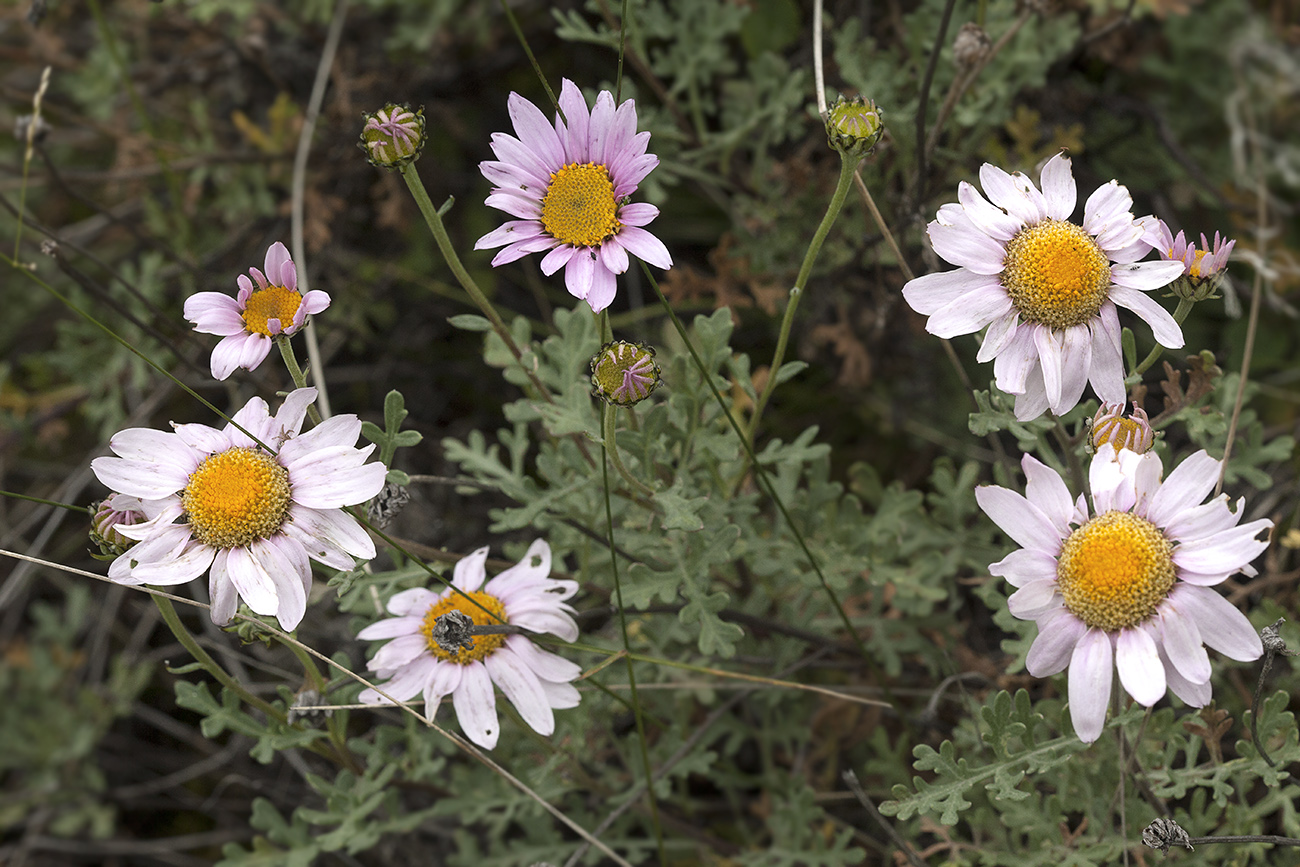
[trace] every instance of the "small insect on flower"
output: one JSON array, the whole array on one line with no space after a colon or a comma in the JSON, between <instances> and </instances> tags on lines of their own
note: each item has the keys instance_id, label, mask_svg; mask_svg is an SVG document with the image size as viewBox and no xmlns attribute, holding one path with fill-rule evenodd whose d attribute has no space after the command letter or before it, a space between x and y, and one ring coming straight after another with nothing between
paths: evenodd
<instances>
[{"instance_id":1,"label":"small insect on flower","mask_svg":"<svg viewBox=\"0 0 1300 867\"><path fill-rule=\"evenodd\" d=\"M550 633L570 642L579 636L568 600L578 591L577 582L550 577L551 549L541 538L532 544L522 560L488 582L485 569L488 547L481 548L456 563L451 587L439 592L417 587L399 592L386 605L392 616L364 628L357 637L368 640L393 639L377 651L367 667L386 681L378 686L395 701L406 701L422 693L427 718L433 719L443 698L450 695L462 729L473 743L491 750L500 734L493 684L500 688L529 726L544 736L555 732L554 710L578 706L580 693L570 684L582 673L578 665L536 646L525 634L488 634L465 638L466 620L476 626L512 625L531 632ZM358 698L362 703L381 704L389 702L374 689L365 689Z\"/></svg>"}]
</instances>

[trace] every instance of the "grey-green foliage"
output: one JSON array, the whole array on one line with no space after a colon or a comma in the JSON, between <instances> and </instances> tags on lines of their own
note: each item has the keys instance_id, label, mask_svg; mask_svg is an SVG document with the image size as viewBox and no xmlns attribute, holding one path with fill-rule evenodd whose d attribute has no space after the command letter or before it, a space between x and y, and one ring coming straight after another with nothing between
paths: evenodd
<instances>
[{"instance_id":1,"label":"grey-green foliage","mask_svg":"<svg viewBox=\"0 0 1300 867\"><path fill-rule=\"evenodd\" d=\"M117 820L116 809L107 792L108 782L94 754L115 720L130 714L132 705L150 677L153 666L114 656L99 683L86 678L90 662L82 647L85 631L94 621L90 591L83 585L72 585L61 603L35 602L28 609L33 625L27 634L6 645L4 664L0 664L0 741L0 774L6 794L0 802L0 833L27 826L32 817L52 836L108 837L113 833Z\"/></svg>"},{"instance_id":2,"label":"grey-green foliage","mask_svg":"<svg viewBox=\"0 0 1300 867\"><path fill-rule=\"evenodd\" d=\"M708 656L732 656L743 634L721 611L757 591L768 603L807 612L815 628L836 632L840 626L814 568L786 522L747 474L747 459L718 402L674 334L659 355L666 387L620 422L617 447L628 470L657 491L649 501L630 491L611 470L612 506L618 547L632 562L624 562L624 601L638 608L658 603L681 604L678 619L700 652ZM830 477L829 448L816 442L815 427L789 442L770 440L758 451L758 460L837 595L890 586L892 608L923 619L948 600L951 575L987 554L987 529L968 533L964 525L973 517L974 467L939 466L936 489L948 492L932 504L945 520L932 518L921 493L867 484L868 505ZM545 533L556 551L581 551L583 569L611 587L608 554L592 547L592 536L605 537L598 406L590 397L585 371L599 344L589 314L560 311L556 316L557 333L538 345L526 343L527 331L516 329L538 378L554 391L554 403L528 398L505 405L504 414L516 427L499 431L495 445L481 436L443 442L445 453L465 476L516 501L492 511L494 532L528 528ZM733 375L749 370L749 360L728 348L733 324L728 310L695 318L690 335L716 388L730 395ZM878 594L864 623L869 648L892 670L917 642L896 622L885 622ZM490 334L487 355L513 382L521 378L512 359ZM528 425L539 424L544 436L532 443Z\"/></svg>"}]
</instances>

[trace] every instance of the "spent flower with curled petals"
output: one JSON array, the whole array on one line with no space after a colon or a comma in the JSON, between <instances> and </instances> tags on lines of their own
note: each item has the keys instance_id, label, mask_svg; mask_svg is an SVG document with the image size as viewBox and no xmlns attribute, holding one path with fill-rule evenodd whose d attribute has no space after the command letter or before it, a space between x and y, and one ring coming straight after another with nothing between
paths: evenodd
<instances>
[{"instance_id":1,"label":"spent flower with curled petals","mask_svg":"<svg viewBox=\"0 0 1300 867\"><path fill-rule=\"evenodd\" d=\"M357 634L363 640L392 639L371 658L368 668L387 681L378 685L394 701L405 701L422 694L427 718L433 719L443 698L450 695L463 732L476 744L489 750L496 745L500 732L493 685L501 689L528 725L544 736L555 732L554 709L577 707L580 695L571 684L582 672L578 665L538 647L523 633L477 635L470 639L466 620L475 626L513 625L536 633L550 633L570 642L578 637L578 628L566 601L578 591L577 582L550 577L551 551L545 540L537 539L520 562L487 581L485 564L489 548L482 547L456 563L452 584L440 593L420 587L402 591L391 597L386 608L393 617L377 621ZM361 703L382 704L390 700L369 687L358 696Z\"/></svg>"},{"instance_id":2,"label":"spent flower with curled petals","mask_svg":"<svg viewBox=\"0 0 1300 867\"><path fill-rule=\"evenodd\" d=\"M628 198L660 160L647 152L650 132L637 133L635 103L628 99L615 109L613 94L602 90L590 112L579 88L566 78L558 102L564 114L552 125L538 108L514 92L508 99L509 113L518 137L496 132L490 145L498 160L479 163L482 174L495 185L485 204L516 217L476 241L475 249L504 248L491 260L494 268L537 252L548 251L539 266L547 276L564 267L566 289L598 313L610 304L616 292L616 276L629 268L629 253L663 270L672 267L671 255L661 241L643 228L659 215L658 207L645 203L628 203Z\"/></svg>"},{"instance_id":3,"label":"spent flower with curled petals","mask_svg":"<svg viewBox=\"0 0 1300 867\"><path fill-rule=\"evenodd\" d=\"M1090 422L1090 445L1095 450L1109 442L1117 452L1123 448L1142 454L1150 450L1154 446L1155 435L1146 412L1142 407L1135 407L1133 412L1129 417L1124 416L1122 404L1108 405L1103 404Z\"/></svg>"},{"instance_id":4,"label":"spent flower with curled petals","mask_svg":"<svg viewBox=\"0 0 1300 867\"><path fill-rule=\"evenodd\" d=\"M1104 403L1123 403L1126 397L1117 304L1132 310L1149 324L1161 345L1179 349L1184 341L1175 318L1145 293L1176 280L1182 264L1162 261L1138 262L1154 245L1154 218L1133 218L1128 190L1114 181L1098 188L1085 202L1082 225L1068 221L1078 199L1069 159L1060 153L1049 160L1041 172L1041 191L1027 177L985 163L979 173L986 197L964 180L959 186L957 203L944 204L927 230L936 253L959 268L914 278L905 285L903 295L912 308L928 317L926 331L946 339L988 327L976 360L993 361L997 387L1016 396L1015 415L1020 421L1034 419L1048 409L1060 416L1077 405L1088 382Z\"/></svg>"},{"instance_id":5,"label":"spent flower with curled petals","mask_svg":"<svg viewBox=\"0 0 1300 867\"><path fill-rule=\"evenodd\" d=\"M1074 500L1057 472L1026 454L1021 462L1027 479L1026 495L993 485L976 488L979 506L1021 548L988 568L991 574L1005 577L1016 589L1007 604L1014 617L1037 622L1038 631L1025 664L1032 676L1047 677L1068 669L1069 712L1076 732L1085 743L1096 741L1104 726L1114 671L1118 670L1121 687L1140 704L1150 707L1169 690L1192 707L1209 703L1211 667L1206 646L1240 662L1257 659L1264 648L1248 618L1212 588L1235 573L1256 574L1250 564L1269 544L1257 537L1273 526L1266 518L1242 524L1244 500L1233 511L1225 494L1203 502L1218 481L1222 464L1202 450L1186 458L1161 482L1162 465L1156 452L1119 451L1106 441L1090 464L1091 514L1083 494Z\"/></svg>"},{"instance_id":6,"label":"spent flower with curled petals","mask_svg":"<svg viewBox=\"0 0 1300 867\"><path fill-rule=\"evenodd\" d=\"M296 269L288 251L281 242L275 242L268 249L264 260L265 271L250 267L249 276L238 275L238 293L234 298L219 292L199 292L189 297L184 304L184 315L198 332L223 336L211 356L211 373L217 380L224 380L238 367L254 370L269 354L274 338L281 334L291 336L305 326L308 316L325 310L330 304L329 294L319 290L312 290L303 295L298 292Z\"/></svg>"},{"instance_id":7,"label":"spent flower with curled petals","mask_svg":"<svg viewBox=\"0 0 1300 867\"><path fill-rule=\"evenodd\" d=\"M1155 229L1155 247L1163 260L1181 263L1184 269L1182 275L1170 288L1178 297L1191 301L1199 301L1213 298L1225 275L1223 270L1235 245L1235 240L1224 239L1216 230L1213 246L1202 232L1200 237L1201 245L1199 249L1193 244L1188 242L1183 231L1174 236L1170 228L1163 220L1158 220Z\"/></svg>"},{"instance_id":8,"label":"spent flower with curled petals","mask_svg":"<svg viewBox=\"0 0 1300 867\"><path fill-rule=\"evenodd\" d=\"M116 527L117 532L137 543L110 564L108 578L120 584L176 585L208 572L212 622L222 626L232 621L240 598L257 614L275 616L284 629L293 630L303 617L312 580L310 559L343 571L353 570L356 558L373 559L376 550L368 535L344 507L364 502L381 490L387 470L381 462L365 463L375 446L354 448L363 424L352 414L334 416L306 433L299 433L316 388L291 391L274 417L261 397L254 397L220 430L200 424L174 424L172 433L139 427L120 431L109 442L115 457L97 457L90 466L99 480L115 492L136 498L147 521Z\"/></svg>"},{"instance_id":9,"label":"spent flower with curled petals","mask_svg":"<svg viewBox=\"0 0 1300 867\"><path fill-rule=\"evenodd\" d=\"M613 341L604 345L590 361L591 379L594 396L613 404L621 406L631 406L643 400L661 385L661 371L655 359L655 349L649 345L624 341Z\"/></svg>"},{"instance_id":10,"label":"spent flower with curled petals","mask_svg":"<svg viewBox=\"0 0 1300 867\"><path fill-rule=\"evenodd\" d=\"M376 167L395 169L411 163L419 157L426 140L426 124L422 107L413 111L406 104L390 104L373 113L363 113L365 121L358 146L367 154L368 161Z\"/></svg>"}]
</instances>

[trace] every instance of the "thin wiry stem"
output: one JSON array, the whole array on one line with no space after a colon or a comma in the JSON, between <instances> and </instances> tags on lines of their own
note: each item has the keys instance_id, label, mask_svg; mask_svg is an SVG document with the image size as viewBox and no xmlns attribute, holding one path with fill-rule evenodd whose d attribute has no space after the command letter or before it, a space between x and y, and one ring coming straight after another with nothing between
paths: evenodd
<instances>
[{"instance_id":1,"label":"thin wiry stem","mask_svg":"<svg viewBox=\"0 0 1300 867\"><path fill-rule=\"evenodd\" d=\"M291 191L291 236L292 254L298 273L299 292L305 296L310 289L304 238L305 176L312 138L316 127L330 73L341 37L350 0L338 0L323 48L298 141L294 160ZM322 359L313 321L309 322L305 330L309 367L318 395L319 415L325 418L332 416ZM319 425L320 419L313 415L313 421Z\"/></svg>"},{"instance_id":2,"label":"thin wiry stem","mask_svg":"<svg viewBox=\"0 0 1300 867\"><path fill-rule=\"evenodd\" d=\"M621 589L620 575L615 550L614 531L608 469L608 462L602 459L602 475L610 554L621 633L624 649L628 653L624 657L644 773L647 783L646 790L657 847L661 867L667 867L667 862L657 800L652 787L648 784L652 777L652 772L642 711L637 690L633 662L630 655L630 641ZM607 439L612 432L612 408L606 405ZM603 447L602 454L610 451L608 443Z\"/></svg>"},{"instance_id":3,"label":"thin wiry stem","mask_svg":"<svg viewBox=\"0 0 1300 867\"><path fill-rule=\"evenodd\" d=\"M926 140L926 114L928 110L928 101L939 56L943 48L955 1L947 0L944 9L934 44L921 86L915 122L916 129L915 144L917 155L917 173L910 199L916 204L924 195L927 158L924 144Z\"/></svg>"},{"instance_id":4,"label":"thin wiry stem","mask_svg":"<svg viewBox=\"0 0 1300 867\"><path fill-rule=\"evenodd\" d=\"M292 348L291 338L282 332L273 339L288 370L296 388L302 388L306 386L306 377L298 363ZM321 425L323 413L313 403L307 406L307 411L314 425ZM317 399L321 400L321 394L318 389Z\"/></svg>"},{"instance_id":5,"label":"thin wiry stem","mask_svg":"<svg viewBox=\"0 0 1300 867\"><path fill-rule=\"evenodd\" d=\"M822 15L823 0L814 0L813 15L813 49L816 96L819 114L824 124L828 116L828 109L825 94L824 72L823 65L823 50Z\"/></svg>"},{"instance_id":6,"label":"thin wiry stem","mask_svg":"<svg viewBox=\"0 0 1300 867\"><path fill-rule=\"evenodd\" d=\"M653 497L656 491L633 476L623 463L618 451L616 436L616 417L617 409L613 404L605 403L603 407L603 441L605 450L620 476L635 490L647 497ZM613 542L611 537L611 547Z\"/></svg>"}]
</instances>

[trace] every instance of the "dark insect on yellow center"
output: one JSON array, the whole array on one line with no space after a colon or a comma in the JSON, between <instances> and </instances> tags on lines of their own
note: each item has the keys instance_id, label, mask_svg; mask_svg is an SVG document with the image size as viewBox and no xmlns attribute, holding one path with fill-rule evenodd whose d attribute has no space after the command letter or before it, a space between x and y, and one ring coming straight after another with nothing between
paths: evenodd
<instances>
[{"instance_id":1,"label":"dark insect on yellow center","mask_svg":"<svg viewBox=\"0 0 1300 867\"><path fill-rule=\"evenodd\" d=\"M270 337L274 335L267 324L269 319L279 319L281 330L286 330L291 326L303 298L297 291L279 286L271 286L253 292L249 298L242 316L247 331Z\"/></svg>"},{"instance_id":2,"label":"dark insect on yellow center","mask_svg":"<svg viewBox=\"0 0 1300 867\"><path fill-rule=\"evenodd\" d=\"M1109 260L1091 236L1082 227L1066 221L1049 219L1036 225L1024 228L1007 243L1002 281L1016 308L1024 320L1062 329L1088 322L1097 316L1108 295L1110 280Z\"/></svg>"},{"instance_id":3,"label":"dark insect on yellow center","mask_svg":"<svg viewBox=\"0 0 1300 867\"><path fill-rule=\"evenodd\" d=\"M475 626L500 625L506 622L504 603L494 596L485 592L478 591L466 594L452 593L429 608L420 631L424 636L430 650L438 659L463 665L483 660L505 644L507 636L502 634L473 635L473 648L458 647L454 654L441 648L433 638L432 633L439 617L451 611L458 611L471 619ZM465 597L473 598L474 603Z\"/></svg>"},{"instance_id":4,"label":"dark insect on yellow center","mask_svg":"<svg viewBox=\"0 0 1300 867\"><path fill-rule=\"evenodd\" d=\"M607 169L604 165L591 163L572 163L562 167L552 174L542 201L541 223L546 232L563 243L575 246L598 247L607 238L617 233L622 225L617 219L617 202L614 196L614 186Z\"/></svg>"},{"instance_id":5,"label":"dark insect on yellow center","mask_svg":"<svg viewBox=\"0 0 1300 867\"><path fill-rule=\"evenodd\" d=\"M1166 598L1176 579L1171 544L1153 523L1127 512L1110 511L1092 519L1074 531L1065 541L1058 563L1058 585L1067 608L1089 626L1114 631L1139 624L1154 615L1160 602Z\"/></svg>"},{"instance_id":6,"label":"dark insect on yellow center","mask_svg":"<svg viewBox=\"0 0 1300 867\"><path fill-rule=\"evenodd\" d=\"M201 542L216 548L242 547L259 538L268 538L280 529L287 515L291 500L288 471L260 449L237 447L208 457L190 474L186 488L181 493L182 505L194 536Z\"/></svg>"}]
</instances>

